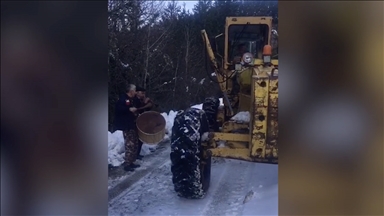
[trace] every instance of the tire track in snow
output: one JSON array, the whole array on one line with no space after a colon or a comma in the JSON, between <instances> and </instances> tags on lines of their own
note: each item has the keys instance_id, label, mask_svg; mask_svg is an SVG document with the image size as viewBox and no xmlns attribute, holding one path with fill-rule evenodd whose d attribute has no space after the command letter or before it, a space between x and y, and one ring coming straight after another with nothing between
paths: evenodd
<instances>
[{"instance_id":1,"label":"tire track in snow","mask_svg":"<svg viewBox=\"0 0 384 216\"><path fill-rule=\"evenodd\" d=\"M117 197L118 196L128 188L139 181L143 178L151 173L156 169L160 168L162 166L168 162L170 162L169 158L170 146L168 145L162 149L158 152L154 152L153 158L155 156L154 160L151 161L150 164L147 169L136 169L133 174L128 176L114 187L108 190L109 200L111 200ZM147 159L146 157L144 160ZM157 165L160 164L160 166Z\"/></svg>"},{"instance_id":2,"label":"tire track in snow","mask_svg":"<svg viewBox=\"0 0 384 216\"><path fill-rule=\"evenodd\" d=\"M215 198L214 196L221 188L223 180L228 173L233 172L233 167L229 165L230 161L220 158L218 163L213 162L212 164L211 185L204 199L187 199L178 197L174 190L174 186L172 182L172 176L171 172L170 161L166 162L159 166L148 175L144 177L138 182L133 185L118 196L109 202L109 215L167 215L171 216L190 215L202 215L202 212L208 211L210 201Z\"/></svg>"},{"instance_id":3,"label":"tire track in snow","mask_svg":"<svg viewBox=\"0 0 384 216\"><path fill-rule=\"evenodd\" d=\"M218 185L219 190L215 191L209 202L204 209L201 215L208 215L206 216L217 215L241 215L243 208L243 202L245 195L245 187L248 181L252 181L249 178L250 169L254 164L249 162L237 161L227 159L226 161L227 165L225 173L219 182L213 183Z\"/></svg>"},{"instance_id":4,"label":"tire track in snow","mask_svg":"<svg viewBox=\"0 0 384 216\"><path fill-rule=\"evenodd\" d=\"M138 216L143 215L167 215L171 216L190 215L242 215L245 206L243 203L244 198L250 188L246 187L253 187L255 183L259 183L255 175L260 176L254 172L256 164L249 162L239 161L227 159L223 159L224 163L212 163L211 186L205 198L201 199L187 199L178 197L173 187L172 178L170 167L170 161L157 166L150 174L142 178L128 189L127 189L117 197L109 202L109 215L134 215Z\"/></svg>"},{"instance_id":5,"label":"tire track in snow","mask_svg":"<svg viewBox=\"0 0 384 216\"><path fill-rule=\"evenodd\" d=\"M172 184L171 181L171 173L170 169L171 161L167 161L162 164L156 167L153 171L136 183L122 193L117 197L109 202L109 215L162 215L165 213L160 213L164 207L166 210L167 202L176 194L170 193Z\"/></svg>"},{"instance_id":6,"label":"tire track in snow","mask_svg":"<svg viewBox=\"0 0 384 216\"><path fill-rule=\"evenodd\" d=\"M201 215L202 215L209 210L210 204L211 203L214 196L216 194L220 187L219 186L223 179L225 175L223 174L228 173L228 166L226 163L229 161L224 160L219 162L222 164L215 164L216 166L219 165L219 166L225 164L224 167L224 168L220 174L220 175L216 181L214 180L216 179L212 178L212 172L211 170L211 175L210 186L205 197L204 196L204 200L208 200L203 209ZM215 167L212 160L212 165L211 169L214 169Z\"/></svg>"}]
</instances>

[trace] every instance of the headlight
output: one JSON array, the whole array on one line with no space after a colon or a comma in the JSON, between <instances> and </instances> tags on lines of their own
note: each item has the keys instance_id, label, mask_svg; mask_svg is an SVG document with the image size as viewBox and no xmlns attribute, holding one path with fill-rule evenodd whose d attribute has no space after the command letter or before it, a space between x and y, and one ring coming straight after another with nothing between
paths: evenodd
<instances>
[{"instance_id":1,"label":"headlight","mask_svg":"<svg viewBox=\"0 0 384 216\"><path fill-rule=\"evenodd\" d=\"M253 63L254 58L252 54L250 53L245 53L242 58L244 62L244 63L248 64Z\"/></svg>"}]
</instances>

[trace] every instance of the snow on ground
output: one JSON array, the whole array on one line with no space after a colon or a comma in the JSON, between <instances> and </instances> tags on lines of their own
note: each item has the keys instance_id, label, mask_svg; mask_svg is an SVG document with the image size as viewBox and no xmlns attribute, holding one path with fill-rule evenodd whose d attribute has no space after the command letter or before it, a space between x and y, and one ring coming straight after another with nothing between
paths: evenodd
<instances>
[{"instance_id":1,"label":"snow on ground","mask_svg":"<svg viewBox=\"0 0 384 216\"><path fill-rule=\"evenodd\" d=\"M247 111L241 111L231 118L231 119L235 121L246 122L250 122L250 113Z\"/></svg>"},{"instance_id":2,"label":"snow on ground","mask_svg":"<svg viewBox=\"0 0 384 216\"><path fill-rule=\"evenodd\" d=\"M141 166L135 169L135 172L127 172L122 169L122 167L115 168L110 170L108 180L108 190L114 188L121 183L125 181L135 181L134 179L140 178L140 176L144 175L149 172L160 163L161 163L165 160L168 160L169 156L170 148L169 141L165 141L156 145L156 154L149 154L142 159L144 160L137 160L135 163Z\"/></svg>"},{"instance_id":3,"label":"snow on ground","mask_svg":"<svg viewBox=\"0 0 384 216\"><path fill-rule=\"evenodd\" d=\"M113 133L108 132L108 164L110 164L113 166L117 166L121 165L124 161L124 155L125 149L124 144L124 140L122 132L118 130ZM157 145L155 145L143 143L142 149L140 154L144 156L151 154L155 149L156 149ZM168 140L168 137L163 138Z\"/></svg>"},{"instance_id":4,"label":"snow on ground","mask_svg":"<svg viewBox=\"0 0 384 216\"><path fill-rule=\"evenodd\" d=\"M176 117L177 113L177 111L175 111L171 110L168 114L166 113L162 113L161 115L165 118L166 122L166 134L164 138L166 140L170 139L172 133L172 129L175 117Z\"/></svg>"},{"instance_id":5,"label":"snow on ground","mask_svg":"<svg viewBox=\"0 0 384 216\"><path fill-rule=\"evenodd\" d=\"M203 104L199 104L191 106L193 108L202 109ZM218 99L220 100L220 106L224 106L223 99L222 98Z\"/></svg>"},{"instance_id":6,"label":"snow on ground","mask_svg":"<svg viewBox=\"0 0 384 216\"><path fill-rule=\"evenodd\" d=\"M116 131L113 133L108 132L108 164L110 164L114 166L118 166L123 163L123 158L125 149L124 148L124 141L122 131Z\"/></svg>"},{"instance_id":7,"label":"snow on ground","mask_svg":"<svg viewBox=\"0 0 384 216\"><path fill-rule=\"evenodd\" d=\"M201 86L203 84L206 78L203 78L199 83Z\"/></svg>"},{"instance_id":8,"label":"snow on ground","mask_svg":"<svg viewBox=\"0 0 384 216\"><path fill-rule=\"evenodd\" d=\"M205 198L201 199L186 199L178 197L173 188L172 177L169 160L167 160L151 173L140 180L118 196L109 202L109 215L278 215L278 209L277 181L278 172L277 165L265 164L260 164L228 159L218 159L214 158L212 163L210 188ZM232 175L235 170L237 175Z\"/></svg>"},{"instance_id":9,"label":"snow on ground","mask_svg":"<svg viewBox=\"0 0 384 216\"><path fill-rule=\"evenodd\" d=\"M202 109L202 105L204 104L199 104L191 106L193 108Z\"/></svg>"}]
</instances>

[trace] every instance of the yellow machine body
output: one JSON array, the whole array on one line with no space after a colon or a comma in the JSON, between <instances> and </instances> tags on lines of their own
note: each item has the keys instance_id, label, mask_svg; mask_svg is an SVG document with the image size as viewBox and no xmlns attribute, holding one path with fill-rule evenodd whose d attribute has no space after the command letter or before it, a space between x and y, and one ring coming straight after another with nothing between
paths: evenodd
<instances>
[{"instance_id":1,"label":"yellow machine body","mask_svg":"<svg viewBox=\"0 0 384 216\"><path fill-rule=\"evenodd\" d=\"M272 17L227 17L225 24L225 34L221 34L225 36L224 53L218 53L213 51L210 41L206 32L202 30L202 36L206 46L207 53L211 61L211 65L215 72L219 84L224 96L223 100L224 106L219 109L217 120L221 127L220 131L210 132L210 140L204 144L207 151L215 157L220 157L237 159L255 162L278 163L278 149L277 145L278 131L278 60L271 58L272 54L263 54L264 46L271 44L272 30ZM244 47L248 47L253 56L251 63L244 63L246 56L243 54L241 62L235 62L233 53L236 45L240 40L245 43ZM240 122L232 119L238 112L248 112L250 117L248 122ZM220 66L216 59L217 56L222 57Z\"/></svg>"}]
</instances>

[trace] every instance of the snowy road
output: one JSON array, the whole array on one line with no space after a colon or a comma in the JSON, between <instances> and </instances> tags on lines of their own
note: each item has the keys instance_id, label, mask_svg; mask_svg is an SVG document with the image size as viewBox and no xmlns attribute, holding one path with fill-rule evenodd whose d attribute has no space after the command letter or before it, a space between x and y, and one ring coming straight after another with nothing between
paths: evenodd
<instances>
[{"instance_id":1,"label":"snowy road","mask_svg":"<svg viewBox=\"0 0 384 216\"><path fill-rule=\"evenodd\" d=\"M178 197L173 189L172 177L170 166L169 154L170 150L168 145L164 152L156 156L156 162L148 174L139 179L118 195L109 201L109 215L278 215L278 192L277 187L278 165L273 165L247 162L236 160L212 158L211 183L207 194L205 198L200 200L191 200Z\"/></svg>"}]
</instances>

